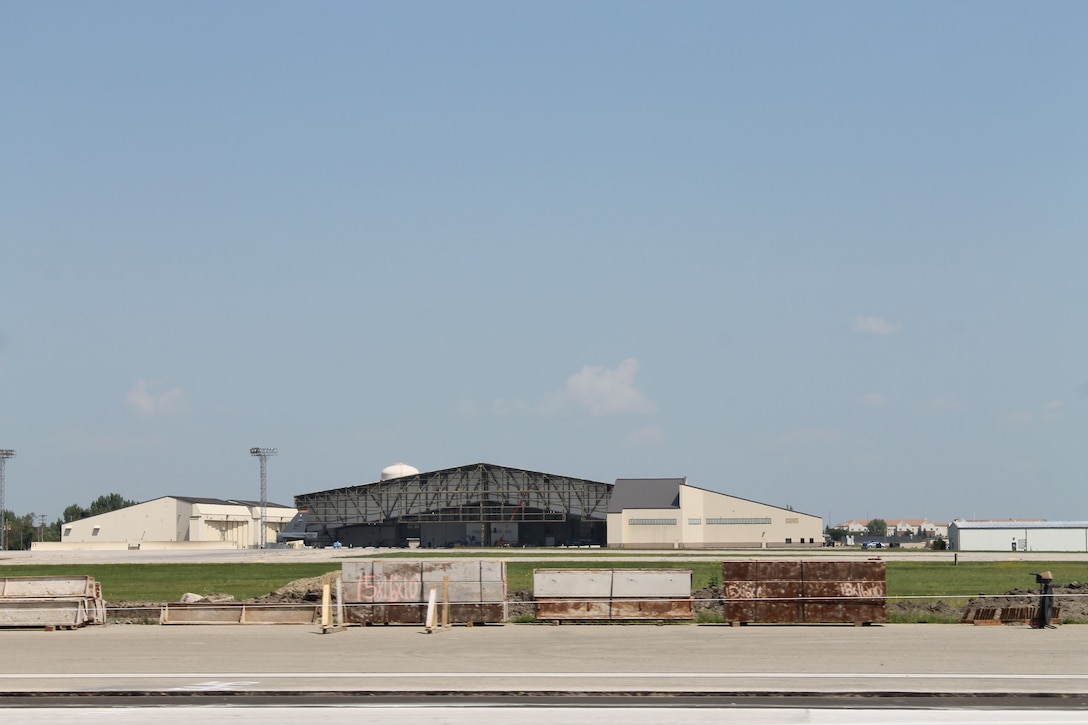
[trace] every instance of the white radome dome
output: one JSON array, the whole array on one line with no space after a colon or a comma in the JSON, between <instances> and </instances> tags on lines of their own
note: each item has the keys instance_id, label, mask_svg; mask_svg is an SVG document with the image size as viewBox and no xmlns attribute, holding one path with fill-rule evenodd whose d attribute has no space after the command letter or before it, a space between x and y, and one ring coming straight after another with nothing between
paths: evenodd
<instances>
[{"instance_id":1,"label":"white radome dome","mask_svg":"<svg viewBox=\"0 0 1088 725\"><path fill-rule=\"evenodd\" d=\"M382 469L380 480L384 481L386 480L415 475L420 474L419 470L412 466L404 463L397 463Z\"/></svg>"}]
</instances>

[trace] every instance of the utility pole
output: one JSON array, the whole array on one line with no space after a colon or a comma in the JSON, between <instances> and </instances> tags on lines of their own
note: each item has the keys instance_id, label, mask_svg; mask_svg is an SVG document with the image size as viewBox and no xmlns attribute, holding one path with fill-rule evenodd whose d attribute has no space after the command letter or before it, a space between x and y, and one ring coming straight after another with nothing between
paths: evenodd
<instances>
[{"instance_id":1,"label":"utility pole","mask_svg":"<svg viewBox=\"0 0 1088 725\"><path fill-rule=\"evenodd\" d=\"M7 542L6 534L7 526L6 521L5 498L5 479L4 475L6 459L15 457L15 451L10 449L0 449L0 551L6 550Z\"/></svg>"},{"instance_id":2,"label":"utility pole","mask_svg":"<svg viewBox=\"0 0 1088 725\"><path fill-rule=\"evenodd\" d=\"M250 449L250 455L260 458L260 505L261 509L260 520L259 547L265 549L267 542L266 522L267 514L267 495L266 472L267 458L276 455L278 451L276 448L268 448L254 447Z\"/></svg>"}]
</instances>

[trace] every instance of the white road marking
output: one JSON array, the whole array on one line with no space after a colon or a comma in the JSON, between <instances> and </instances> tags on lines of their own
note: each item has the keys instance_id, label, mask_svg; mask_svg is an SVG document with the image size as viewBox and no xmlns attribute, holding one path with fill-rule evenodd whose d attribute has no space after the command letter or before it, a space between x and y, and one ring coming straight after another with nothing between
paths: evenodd
<instances>
[{"instance_id":1,"label":"white road marking","mask_svg":"<svg viewBox=\"0 0 1088 725\"><path fill-rule=\"evenodd\" d=\"M193 679L208 678L228 680L234 678L259 679L335 679L362 678L375 680L386 679L590 679L723 680L823 679L882 680L896 679L919 680L1088 680L1088 673L1038 674L966 673L872 673L736 672L487 672L341 672L316 673L276 672L194 673L189 672L173 673L16 673L0 674L0 680L61 679Z\"/></svg>"},{"instance_id":2,"label":"white road marking","mask_svg":"<svg viewBox=\"0 0 1088 725\"><path fill-rule=\"evenodd\" d=\"M387 725L394 722L400 725L474 725L517 722L521 725L552 725L556 722L570 722L586 725L830 725L1082 725L1088 722L1088 713L1076 711L991 709L977 710L749 708L654 708L620 707L587 708L549 707L540 708L423 706L410 708L381 706L326 707L309 705L301 708L205 706L197 707L28 708L3 711L5 725L37 725L42 722L63 723L108 723L112 725L153 725L183 722L193 725L221 725L228 722L261 725L270 722L320 722L326 725Z\"/></svg>"},{"instance_id":3,"label":"white road marking","mask_svg":"<svg viewBox=\"0 0 1088 725\"><path fill-rule=\"evenodd\" d=\"M193 691L197 692L218 691L229 691L236 690L244 686L251 686L259 684L257 681L209 681L171 688L171 691Z\"/></svg>"}]
</instances>

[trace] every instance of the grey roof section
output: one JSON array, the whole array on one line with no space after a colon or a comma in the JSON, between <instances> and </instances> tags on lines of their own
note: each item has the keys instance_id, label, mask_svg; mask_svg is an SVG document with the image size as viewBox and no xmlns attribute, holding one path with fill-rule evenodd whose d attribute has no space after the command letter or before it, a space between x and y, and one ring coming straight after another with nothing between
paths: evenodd
<instances>
[{"instance_id":1,"label":"grey roof section","mask_svg":"<svg viewBox=\"0 0 1088 725\"><path fill-rule=\"evenodd\" d=\"M543 477L562 479L596 485L613 486L609 483L561 475L482 462L418 473L391 479L349 485L298 495L304 496L357 490L361 487L381 486L406 479L427 479L457 472L464 472L483 469L502 469L513 472L518 472Z\"/></svg>"},{"instance_id":2,"label":"grey roof section","mask_svg":"<svg viewBox=\"0 0 1088 725\"><path fill-rule=\"evenodd\" d=\"M241 500L234 499L226 500L217 498L178 496L168 496L172 498L189 503L197 504L220 505L241 505L251 507L260 507L261 501ZM294 507L268 501L265 506L272 508L294 508Z\"/></svg>"},{"instance_id":3,"label":"grey roof section","mask_svg":"<svg viewBox=\"0 0 1088 725\"><path fill-rule=\"evenodd\" d=\"M949 525L961 529L1083 529L1088 528L1088 521L1039 521L954 521Z\"/></svg>"},{"instance_id":4,"label":"grey roof section","mask_svg":"<svg viewBox=\"0 0 1088 725\"><path fill-rule=\"evenodd\" d=\"M609 502L608 513L619 513L626 509L650 509L679 508L679 486L686 484L686 478L655 478L653 479L616 479Z\"/></svg>"}]
</instances>

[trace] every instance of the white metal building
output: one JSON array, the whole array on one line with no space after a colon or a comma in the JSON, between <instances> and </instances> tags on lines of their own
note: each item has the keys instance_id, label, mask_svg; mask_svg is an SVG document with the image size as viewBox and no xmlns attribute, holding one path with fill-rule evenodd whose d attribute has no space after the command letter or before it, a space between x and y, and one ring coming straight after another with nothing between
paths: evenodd
<instances>
[{"instance_id":1,"label":"white metal building","mask_svg":"<svg viewBox=\"0 0 1088 725\"><path fill-rule=\"evenodd\" d=\"M62 524L60 548L138 548L156 545L185 543L213 548L245 548L259 546L260 539L261 503L253 501L167 496L102 514ZM295 508L269 502L265 509L266 542L276 542L276 534L298 513Z\"/></svg>"},{"instance_id":2,"label":"white metal building","mask_svg":"<svg viewBox=\"0 0 1088 725\"><path fill-rule=\"evenodd\" d=\"M685 478L660 479L617 479L609 502L607 534L609 547L711 548L722 547L764 548L823 544L823 522L821 517L690 486Z\"/></svg>"},{"instance_id":3,"label":"white metal building","mask_svg":"<svg viewBox=\"0 0 1088 725\"><path fill-rule=\"evenodd\" d=\"M1088 521L1026 521L1020 520L998 521L973 521L955 520L948 525L949 546L956 551L1038 551L1061 552L1088 552Z\"/></svg>"}]
</instances>

